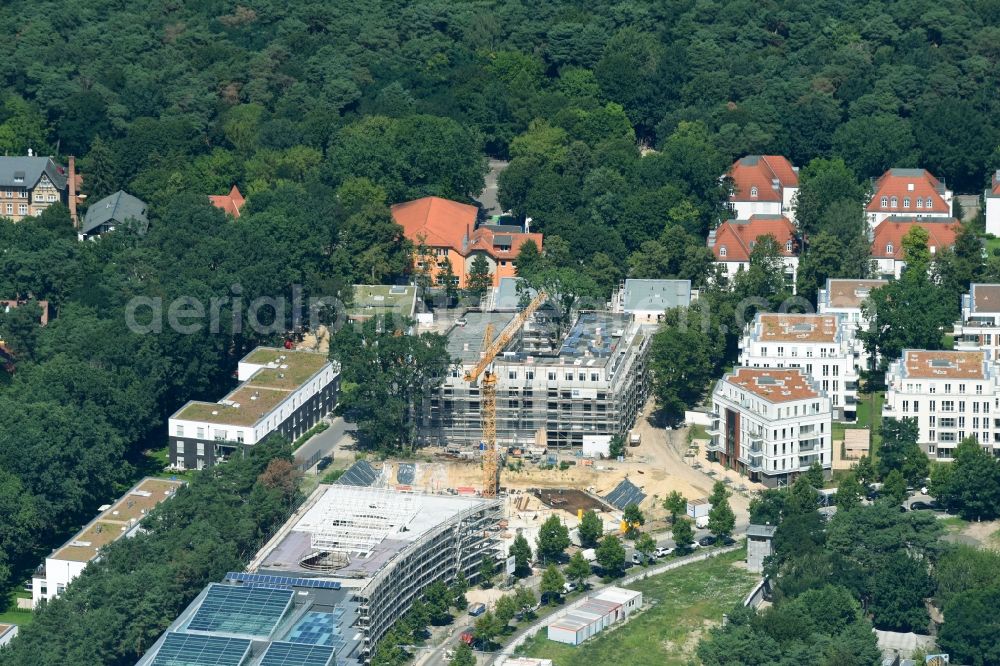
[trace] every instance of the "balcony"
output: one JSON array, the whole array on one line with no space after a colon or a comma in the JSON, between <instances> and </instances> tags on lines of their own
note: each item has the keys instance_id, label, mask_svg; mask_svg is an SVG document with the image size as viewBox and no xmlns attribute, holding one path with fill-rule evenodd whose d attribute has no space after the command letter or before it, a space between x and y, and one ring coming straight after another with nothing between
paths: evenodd
<instances>
[{"instance_id":1,"label":"balcony","mask_svg":"<svg viewBox=\"0 0 1000 666\"><path fill-rule=\"evenodd\" d=\"M706 451L712 451L717 452L723 450L723 446L722 441L720 437L716 435L711 437L708 444L706 446Z\"/></svg>"},{"instance_id":2,"label":"balcony","mask_svg":"<svg viewBox=\"0 0 1000 666\"><path fill-rule=\"evenodd\" d=\"M812 452L821 447L822 443L822 439L812 439L808 440L799 440L799 453L808 453Z\"/></svg>"},{"instance_id":3,"label":"balcony","mask_svg":"<svg viewBox=\"0 0 1000 666\"><path fill-rule=\"evenodd\" d=\"M748 465L748 470L753 472L757 472L762 471L763 467L763 456L761 455L750 456L750 461Z\"/></svg>"},{"instance_id":4,"label":"balcony","mask_svg":"<svg viewBox=\"0 0 1000 666\"><path fill-rule=\"evenodd\" d=\"M716 417L711 419L710 423L706 430L707 434L711 436L715 436L720 434L720 418Z\"/></svg>"},{"instance_id":5,"label":"balcony","mask_svg":"<svg viewBox=\"0 0 1000 666\"><path fill-rule=\"evenodd\" d=\"M749 445L748 449L751 453L760 454L763 450L763 441L762 437L758 436L749 436Z\"/></svg>"},{"instance_id":6,"label":"balcony","mask_svg":"<svg viewBox=\"0 0 1000 666\"><path fill-rule=\"evenodd\" d=\"M806 468L810 467L814 463L820 462L820 458L819 454L812 454L814 455L799 456L799 462L800 468Z\"/></svg>"}]
</instances>

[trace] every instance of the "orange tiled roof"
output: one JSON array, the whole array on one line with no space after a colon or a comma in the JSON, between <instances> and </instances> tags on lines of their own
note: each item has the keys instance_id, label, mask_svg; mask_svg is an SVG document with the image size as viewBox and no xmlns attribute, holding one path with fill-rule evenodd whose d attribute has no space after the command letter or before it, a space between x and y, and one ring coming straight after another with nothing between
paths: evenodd
<instances>
[{"instance_id":1,"label":"orange tiled roof","mask_svg":"<svg viewBox=\"0 0 1000 666\"><path fill-rule=\"evenodd\" d=\"M788 159L782 156L764 155L745 156L737 161L730 167L729 176L733 182L733 193L729 196L729 201L782 201L781 187L798 187L798 174ZM752 190L755 186L758 194L752 197ZM778 182L779 189L775 190L774 181Z\"/></svg>"},{"instance_id":2,"label":"orange tiled roof","mask_svg":"<svg viewBox=\"0 0 1000 666\"><path fill-rule=\"evenodd\" d=\"M512 259L516 257L522 245L529 240L533 240L540 252L542 248L543 235L539 233L513 233L500 231L487 227L481 227L473 231L472 240L467 251L485 251L493 257L499 259L508 258ZM499 249L509 245L510 250Z\"/></svg>"},{"instance_id":3,"label":"orange tiled roof","mask_svg":"<svg viewBox=\"0 0 1000 666\"><path fill-rule=\"evenodd\" d=\"M1000 168L993 173L991 183L991 188L987 189L986 194L987 197L1000 197Z\"/></svg>"},{"instance_id":4,"label":"orange tiled roof","mask_svg":"<svg viewBox=\"0 0 1000 666\"><path fill-rule=\"evenodd\" d=\"M414 243L420 242L418 237L424 236L426 244L433 247L448 247L464 254L466 250L466 242L475 226L478 210L473 206L433 196L397 204L391 207L392 216L399 225L403 227L404 235Z\"/></svg>"},{"instance_id":5,"label":"orange tiled roof","mask_svg":"<svg viewBox=\"0 0 1000 666\"><path fill-rule=\"evenodd\" d=\"M739 386L772 403L779 403L818 397L820 395L800 369L774 369L739 367L726 378L730 383Z\"/></svg>"},{"instance_id":6,"label":"orange tiled roof","mask_svg":"<svg viewBox=\"0 0 1000 666\"><path fill-rule=\"evenodd\" d=\"M952 217L939 221L919 221L914 219L898 218L894 217L885 219L874 229L871 253L874 258L905 260L902 244L903 237L915 226L923 227L929 234L928 246L932 253L936 253L954 245L959 225L958 221ZM890 245L892 252L886 252Z\"/></svg>"},{"instance_id":7,"label":"orange tiled roof","mask_svg":"<svg viewBox=\"0 0 1000 666\"><path fill-rule=\"evenodd\" d=\"M243 196L236 185L235 184L227 195L209 195L210 202L216 207L219 208L235 218L240 218L240 210L245 201Z\"/></svg>"},{"instance_id":8,"label":"orange tiled roof","mask_svg":"<svg viewBox=\"0 0 1000 666\"><path fill-rule=\"evenodd\" d=\"M985 351L977 350L904 350L904 358L906 377L930 379L941 378L954 378L981 379L985 378L984 369L988 357Z\"/></svg>"},{"instance_id":9,"label":"orange tiled roof","mask_svg":"<svg viewBox=\"0 0 1000 666\"><path fill-rule=\"evenodd\" d=\"M794 226L786 217L778 215L753 215L747 221L733 220L724 222L716 229L712 249L717 261L744 262L749 261L752 244L760 237L770 234L776 239L783 256L797 256L799 250ZM786 250L788 240L792 240L792 252ZM722 248L726 248L726 257L721 255Z\"/></svg>"},{"instance_id":10,"label":"orange tiled roof","mask_svg":"<svg viewBox=\"0 0 1000 666\"><path fill-rule=\"evenodd\" d=\"M946 188L942 183L925 169L889 169L875 183L874 193L866 209L869 212L899 213L903 212L911 214L920 213L951 213L951 208L943 197ZM896 207L891 206L893 197L896 197ZM921 207L917 206L917 198L923 202ZM887 199L887 205L882 205L882 198ZM910 203L909 207L904 206L908 198Z\"/></svg>"}]
</instances>

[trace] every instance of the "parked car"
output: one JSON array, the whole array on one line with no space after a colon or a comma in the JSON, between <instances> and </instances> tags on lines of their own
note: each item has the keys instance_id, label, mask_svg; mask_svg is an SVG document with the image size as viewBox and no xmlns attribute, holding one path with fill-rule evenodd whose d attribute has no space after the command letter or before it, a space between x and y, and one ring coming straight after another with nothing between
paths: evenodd
<instances>
[{"instance_id":1,"label":"parked car","mask_svg":"<svg viewBox=\"0 0 1000 666\"><path fill-rule=\"evenodd\" d=\"M674 548L662 547L658 547L655 552L655 557L660 558L668 556L674 553Z\"/></svg>"},{"instance_id":2,"label":"parked car","mask_svg":"<svg viewBox=\"0 0 1000 666\"><path fill-rule=\"evenodd\" d=\"M576 584L572 582L565 582L563 588L563 594L569 594L575 590L576 590Z\"/></svg>"},{"instance_id":3,"label":"parked car","mask_svg":"<svg viewBox=\"0 0 1000 666\"><path fill-rule=\"evenodd\" d=\"M474 603L469 606L468 611L470 616L475 617L483 614L486 610L485 604L481 603Z\"/></svg>"},{"instance_id":4,"label":"parked car","mask_svg":"<svg viewBox=\"0 0 1000 666\"><path fill-rule=\"evenodd\" d=\"M634 552L631 557L631 559L632 563L637 565L642 563L642 555L638 552Z\"/></svg>"},{"instance_id":5,"label":"parked car","mask_svg":"<svg viewBox=\"0 0 1000 666\"><path fill-rule=\"evenodd\" d=\"M915 501L910 504L910 510L939 510L939 504L935 501L926 502L924 501Z\"/></svg>"},{"instance_id":6,"label":"parked car","mask_svg":"<svg viewBox=\"0 0 1000 666\"><path fill-rule=\"evenodd\" d=\"M328 468L332 464L333 460L333 456L323 456L319 461L317 465L317 469L321 472Z\"/></svg>"},{"instance_id":7,"label":"parked car","mask_svg":"<svg viewBox=\"0 0 1000 666\"><path fill-rule=\"evenodd\" d=\"M720 541L721 545L726 546L730 546L735 544L737 541L730 536L726 535L726 536L721 537Z\"/></svg>"},{"instance_id":8,"label":"parked car","mask_svg":"<svg viewBox=\"0 0 1000 666\"><path fill-rule=\"evenodd\" d=\"M697 541L698 544L703 547L708 547L716 544L718 540L714 535L706 535Z\"/></svg>"},{"instance_id":9,"label":"parked car","mask_svg":"<svg viewBox=\"0 0 1000 666\"><path fill-rule=\"evenodd\" d=\"M462 317L458 319L455 322L457 326L461 327L465 327L468 323L466 317Z\"/></svg>"}]
</instances>

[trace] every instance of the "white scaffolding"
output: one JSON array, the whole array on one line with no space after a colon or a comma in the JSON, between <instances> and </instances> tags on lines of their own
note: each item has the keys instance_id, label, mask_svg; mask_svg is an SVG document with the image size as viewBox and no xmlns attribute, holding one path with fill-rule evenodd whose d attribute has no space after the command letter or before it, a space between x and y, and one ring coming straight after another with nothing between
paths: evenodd
<instances>
[{"instance_id":1,"label":"white scaffolding","mask_svg":"<svg viewBox=\"0 0 1000 666\"><path fill-rule=\"evenodd\" d=\"M415 496L385 488L356 487L333 485L325 494L307 513L295 529L310 533L312 546L316 551L343 552L367 556L384 540L392 534L402 531L413 519L420 507Z\"/></svg>"}]
</instances>

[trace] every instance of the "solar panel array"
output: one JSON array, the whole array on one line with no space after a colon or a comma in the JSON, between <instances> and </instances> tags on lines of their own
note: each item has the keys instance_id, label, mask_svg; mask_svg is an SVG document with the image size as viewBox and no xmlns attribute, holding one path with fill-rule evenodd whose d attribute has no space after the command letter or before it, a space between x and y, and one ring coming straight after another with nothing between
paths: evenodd
<instances>
[{"instance_id":1,"label":"solar panel array","mask_svg":"<svg viewBox=\"0 0 1000 666\"><path fill-rule=\"evenodd\" d=\"M415 475L415 464L411 463L400 463L397 474L397 479L398 483L408 485L413 483Z\"/></svg>"},{"instance_id":2,"label":"solar panel array","mask_svg":"<svg viewBox=\"0 0 1000 666\"><path fill-rule=\"evenodd\" d=\"M379 473L366 461L358 461L343 474L336 482L337 484L364 487L370 486L379 478Z\"/></svg>"},{"instance_id":3,"label":"solar panel array","mask_svg":"<svg viewBox=\"0 0 1000 666\"><path fill-rule=\"evenodd\" d=\"M250 650L252 642L248 639L178 633L171 632L167 634L151 666L240 666Z\"/></svg>"},{"instance_id":4,"label":"solar panel array","mask_svg":"<svg viewBox=\"0 0 1000 666\"><path fill-rule=\"evenodd\" d=\"M646 497L642 490L633 484L628 479L624 479L604 498L617 509L622 510L630 504L640 504Z\"/></svg>"},{"instance_id":5,"label":"solar panel array","mask_svg":"<svg viewBox=\"0 0 1000 666\"><path fill-rule=\"evenodd\" d=\"M261 660L260 666L328 666L334 663L334 648L327 646L298 644L285 642L272 642Z\"/></svg>"},{"instance_id":6,"label":"solar panel array","mask_svg":"<svg viewBox=\"0 0 1000 666\"><path fill-rule=\"evenodd\" d=\"M296 587L303 588L340 590L341 582L318 579L238 572L228 572L224 580L248 584L243 587L252 586L259 587L286 588Z\"/></svg>"},{"instance_id":7,"label":"solar panel array","mask_svg":"<svg viewBox=\"0 0 1000 666\"><path fill-rule=\"evenodd\" d=\"M213 632L265 637L271 634L292 602L293 592L288 589L281 589L212 584L206 596L188 625L186 630Z\"/></svg>"}]
</instances>

